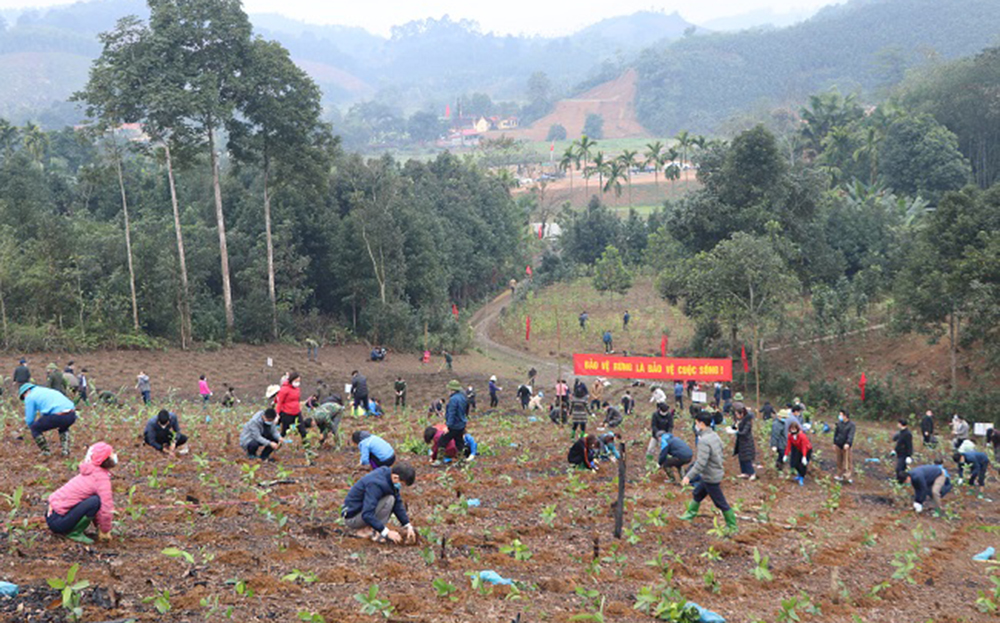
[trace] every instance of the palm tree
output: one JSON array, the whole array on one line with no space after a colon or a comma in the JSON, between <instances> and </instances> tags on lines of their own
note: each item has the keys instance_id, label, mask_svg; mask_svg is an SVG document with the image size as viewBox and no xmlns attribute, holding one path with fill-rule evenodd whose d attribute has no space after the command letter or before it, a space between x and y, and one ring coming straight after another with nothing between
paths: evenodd
<instances>
[{"instance_id":1,"label":"palm tree","mask_svg":"<svg viewBox=\"0 0 1000 623\"><path fill-rule=\"evenodd\" d=\"M604 159L604 152L597 152L593 158L591 167L589 169L589 175L598 174L599 178L599 187L602 193L604 192L604 177L607 171L609 161Z\"/></svg>"},{"instance_id":2,"label":"palm tree","mask_svg":"<svg viewBox=\"0 0 1000 623\"><path fill-rule=\"evenodd\" d=\"M573 194L573 167L579 168L579 157L574 149L573 144L569 145L563 154L559 163L559 169L563 171L569 171L571 184L570 191L571 201Z\"/></svg>"},{"instance_id":3,"label":"palm tree","mask_svg":"<svg viewBox=\"0 0 1000 623\"><path fill-rule=\"evenodd\" d=\"M644 155L646 156L645 163L646 166L652 165L654 169L654 177L656 186L658 189L658 175L663 166L663 161L662 161L664 145L660 140L646 145L647 150Z\"/></svg>"},{"instance_id":4,"label":"palm tree","mask_svg":"<svg viewBox=\"0 0 1000 623\"><path fill-rule=\"evenodd\" d=\"M692 138L688 130L682 130L676 135L675 140L677 141L681 157L681 167L687 160L687 152L692 144Z\"/></svg>"},{"instance_id":5,"label":"palm tree","mask_svg":"<svg viewBox=\"0 0 1000 623\"><path fill-rule=\"evenodd\" d=\"M624 166L628 188L629 200L629 207L632 207L631 182L631 174L632 170L637 164L636 158L638 155L638 151L625 149L618 157L618 161Z\"/></svg>"},{"instance_id":6,"label":"palm tree","mask_svg":"<svg viewBox=\"0 0 1000 623\"><path fill-rule=\"evenodd\" d=\"M41 165L48 148L49 140L47 135L40 127L33 123L28 122L23 129L23 138L24 146L34 162Z\"/></svg>"},{"instance_id":7,"label":"palm tree","mask_svg":"<svg viewBox=\"0 0 1000 623\"><path fill-rule=\"evenodd\" d=\"M6 158L13 149L17 140L18 128L9 123L6 119L0 118L0 151Z\"/></svg>"},{"instance_id":8,"label":"palm tree","mask_svg":"<svg viewBox=\"0 0 1000 623\"><path fill-rule=\"evenodd\" d=\"M582 135L579 141L573 141L577 146L577 157L582 161L585 174L585 192L589 195L589 178L586 174L588 167L588 163L593 149L595 149L597 142L590 139L585 135Z\"/></svg>"},{"instance_id":9,"label":"palm tree","mask_svg":"<svg viewBox=\"0 0 1000 623\"><path fill-rule=\"evenodd\" d=\"M622 179L628 180L628 165L620 158L613 159L606 163L606 180L603 186L604 191L614 190L616 198L620 198L622 190Z\"/></svg>"}]
</instances>

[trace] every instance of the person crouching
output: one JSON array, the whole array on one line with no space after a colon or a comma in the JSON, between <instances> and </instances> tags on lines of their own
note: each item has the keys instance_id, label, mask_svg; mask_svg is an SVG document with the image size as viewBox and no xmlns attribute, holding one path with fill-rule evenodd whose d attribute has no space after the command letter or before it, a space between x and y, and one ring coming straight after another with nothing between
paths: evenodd
<instances>
[{"instance_id":1,"label":"person crouching","mask_svg":"<svg viewBox=\"0 0 1000 623\"><path fill-rule=\"evenodd\" d=\"M161 408L157 416L149 419L146 425L144 433L144 442L155 449L173 457L177 448L184 445L188 440L187 436L181 433L177 415Z\"/></svg>"},{"instance_id":2,"label":"person crouching","mask_svg":"<svg viewBox=\"0 0 1000 623\"><path fill-rule=\"evenodd\" d=\"M79 473L49 496L46 523L52 532L86 545L94 542L83 533L93 520L97 522L99 540L110 540L114 507L110 470L118 464L118 458L112 446L104 442L98 442L89 448L85 458L78 466Z\"/></svg>"}]
</instances>

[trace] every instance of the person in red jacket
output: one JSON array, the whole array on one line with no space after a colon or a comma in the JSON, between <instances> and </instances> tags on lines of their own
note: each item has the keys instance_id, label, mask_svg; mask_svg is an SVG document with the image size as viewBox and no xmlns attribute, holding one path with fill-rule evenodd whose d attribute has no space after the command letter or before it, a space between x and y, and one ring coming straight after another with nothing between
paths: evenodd
<instances>
[{"instance_id":1,"label":"person in red jacket","mask_svg":"<svg viewBox=\"0 0 1000 623\"><path fill-rule=\"evenodd\" d=\"M807 466L812 457L812 444L797 422L792 421L789 425L789 433L786 446L784 460L786 462L790 462L791 467L797 471L798 475L796 479L800 486L804 484L804 478L807 472Z\"/></svg>"},{"instance_id":2,"label":"person in red jacket","mask_svg":"<svg viewBox=\"0 0 1000 623\"><path fill-rule=\"evenodd\" d=\"M281 437L285 437L289 428L295 425L303 439L307 431L301 424L301 396L300 387L301 381L299 373L293 372L288 375L288 380L282 385L275 399L275 409L279 415Z\"/></svg>"},{"instance_id":3,"label":"person in red jacket","mask_svg":"<svg viewBox=\"0 0 1000 623\"><path fill-rule=\"evenodd\" d=\"M108 541L111 537L112 521L114 509L110 470L118 464L118 458L112 446L104 442L99 442L90 447L85 458L79 465L79 474L49 496L46 522L51 531L81 543L90 544L94 541L83 533L92 521L97 521L99 539Z\"/></svg>"}]
</instances>

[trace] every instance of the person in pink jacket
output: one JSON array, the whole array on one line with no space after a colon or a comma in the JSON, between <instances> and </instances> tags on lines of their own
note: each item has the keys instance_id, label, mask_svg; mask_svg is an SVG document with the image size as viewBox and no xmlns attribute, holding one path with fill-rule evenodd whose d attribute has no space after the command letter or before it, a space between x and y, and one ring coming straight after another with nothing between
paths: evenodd
<instances>
[{"instance_id":1,"label":"person in pink jacket","mask_svg":"<svg viewBox=\"0 0 1000 623\"><path fill-rule=\"evenodd\" d=\"M205 375L201 375L199 381L199 394L202 396L203 404L207 404L210 398L213 394L209 386Z\"/></svg>"},{"instance_id":2,"label":"person in pink jacket","mask_svg":"<svg viewBox=\"0 0 1000 623\"><path fill-rule=\"evenodd\" d=\"M89 448L86 456L79 466L79 474L75 476L67 483L50 495L46 515L46 521L51 531L78 542L89 544L94 541L83 533L93 520L97 523L99 540L110 540L114 507L110 470L118 464L118 458L112 446L104 442L98 442Z\"/></svg>"}]
</instances>

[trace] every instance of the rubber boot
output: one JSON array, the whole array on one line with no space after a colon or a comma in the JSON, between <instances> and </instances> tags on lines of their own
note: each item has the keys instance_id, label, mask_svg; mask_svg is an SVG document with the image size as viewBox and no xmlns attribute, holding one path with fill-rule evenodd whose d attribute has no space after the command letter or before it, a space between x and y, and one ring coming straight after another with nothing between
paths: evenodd
<instances>
[{"instance_id":1,"label":"rubber boot","mask_svg":"<svg viewBox=\"0 0 1000 623\"><path fill-rule=\"evenodd\" d=\"M74 528L70 532L66 534L66 538L84 544L91 544L95 541L84 534L85 529L91 524L91 517L86 517L81 518Z\"/></svg>"},{"instance_id":2,"label":"rubber boot","mask_svg":"<svg viewBox=\"0 0 1000 623\"><path fill-rule=\"evenodd\" d=\"M724 516L727 529L729 532L733 533L737 531L737 519L734 510L731 509L724 512L723 515Z\"/></svg>"},{"instance_id":3,"label":"rubber boot","mask_svg":"<svg viewBox=\"0 0 1000 623\"><path fill-rule=\"evenodd\" d=\"M700 506L699 502L693 501L689 503L687 511L679 517L680 520L689 521L693 520L698 514Z\"/></svg>"},{"instance_id":4,"label":"rubber boot","mask_svg":"<svg viewBox=\"0 0 1000 623\"><path fill-rule=\"evenodd\" d=\"M46 438L42 435L38 435L33 438L36 444L39 448L44 456L48 456L51 454Z\"/></svg>"},{"instance_id":5,"label":"rubber boot","mask_svg":"<svg viewBox=\"0 0 1000 623\"><path fill-rule=\"evenodd\" d=\"M59 435L61 447L61 452L63 456L68 456L70 453L70 434L68 430L64 431L60 431Z\"/></svg>"}]
</instances>

